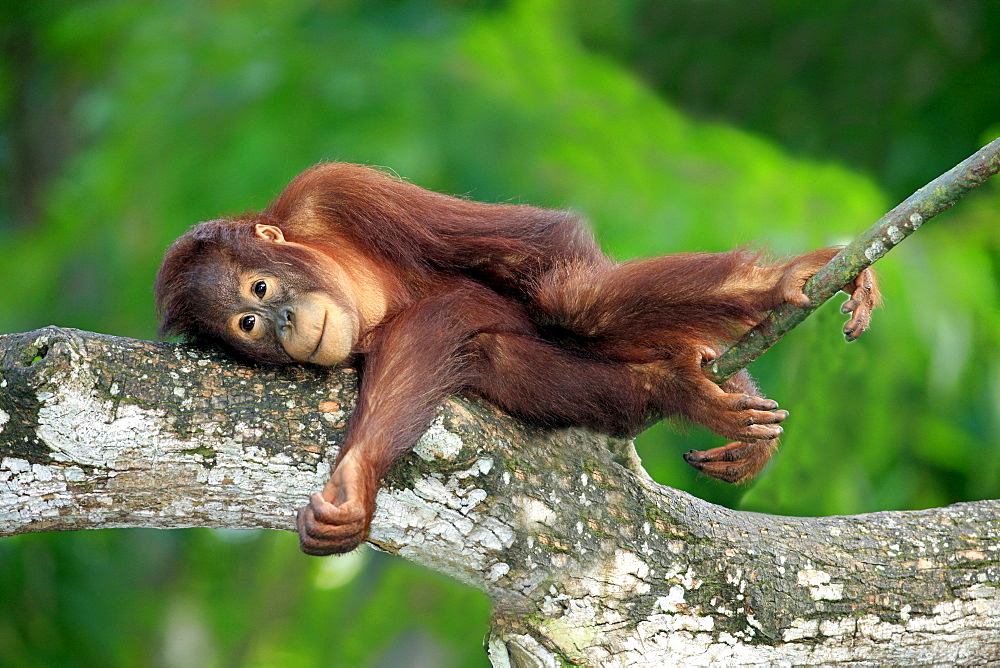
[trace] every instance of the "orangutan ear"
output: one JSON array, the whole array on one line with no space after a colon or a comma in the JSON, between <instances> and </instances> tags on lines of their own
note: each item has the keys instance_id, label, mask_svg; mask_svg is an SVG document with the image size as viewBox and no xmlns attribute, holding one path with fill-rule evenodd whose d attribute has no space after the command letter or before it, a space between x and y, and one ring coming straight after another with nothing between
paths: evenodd
<instances>
[{"instance_id":1,"label":"orangutan ear","mask_svg":"<svg viewBox=\"0 0 1000 668\"><path fill-rule=\"evenodd\" d=\"M275 226L271 225L257 224L255 227L255 233L258 238L280 243L284 243L285 239L281 229Z\"/></svg>"}]
</instances>

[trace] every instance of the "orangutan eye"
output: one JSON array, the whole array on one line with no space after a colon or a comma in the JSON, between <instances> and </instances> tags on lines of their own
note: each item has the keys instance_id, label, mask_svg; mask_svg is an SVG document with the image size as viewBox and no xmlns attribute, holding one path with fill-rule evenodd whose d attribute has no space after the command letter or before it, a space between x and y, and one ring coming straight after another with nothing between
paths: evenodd
<instances>
[{"instance_id":1,"label":"orangutan eye","mask_svg":"<svg viewBox=\"0 0 1000 668\"><path fill-rule=\"evenodd\" d=\"M254 328L256 323L256 319L254 315L249 314L242 317L239 321L239 327L245 332L251 332Z\"/></svg>"},{"instance_id":2,"label":"orangutan eye","mask_svg":"<svg viewBox=\"0 0 1000 668\"><path fill-rule=\"evenodd\" d=\"M259 279L253 286L252 290L254 295L259 299L263 299L267 292L267 285L265 281Z\"/></svg>"}]
</instances>

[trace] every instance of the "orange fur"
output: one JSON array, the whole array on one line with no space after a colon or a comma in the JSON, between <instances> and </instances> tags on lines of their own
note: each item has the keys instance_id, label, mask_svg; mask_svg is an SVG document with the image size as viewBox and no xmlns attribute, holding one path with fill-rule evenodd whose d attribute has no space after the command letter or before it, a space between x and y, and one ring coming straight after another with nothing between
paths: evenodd
<instances>
[{"instance_id":1,"label":"orange fur","mask_svg":"<svg viewBox=\"0 0 1000 668\"><path fill-rule=\"evenodd\" d=\"M804 282L837 251L825 248L781 263L769 263L756 252L690 253L617 263L607 257L573 214L524 206L478 203L430 192L367 167L325 163L304 172L262 213L198 225L169 250L157 280L157 298L165 330L225 343L232 349L263 362L285 362L278 348L244 349L218 332L215 322L227 273L244 265L266 265L290 283L329 292L331 299L358 314L361 330L355 349L362 374L360 398L329 485L299 513L302 548L313 555L354 549L366 537L379 481L395 460L410 450L447 393L464 390L476 393L524 420L550 427L579 425L615 435L634 435L653 417L686 416L734 440L731 444L685 456L692 466L710 476L736 483L757 474L774 450L785 412L761 395L745 371L719 387L705 378L701 366L782 302L802 303ZM864 332L879 291L868 270L850 285L854 314L848 325L848 337ZM287 240L319 254L263 247L250 231L260 223L278 227Z\"/></svg>"}]
</instances>

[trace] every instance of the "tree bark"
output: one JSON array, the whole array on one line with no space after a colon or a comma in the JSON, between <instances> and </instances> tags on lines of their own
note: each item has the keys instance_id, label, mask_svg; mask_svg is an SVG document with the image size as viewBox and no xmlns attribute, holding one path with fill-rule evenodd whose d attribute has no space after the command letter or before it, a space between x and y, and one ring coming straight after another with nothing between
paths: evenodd
<instances>
[{"instance_id":1,"label":"tree bark","mask_svg":"<svg viewBox=\"0 0 1000 668\"><path fill-rule=\"evenodd\" d=\"M494 665L554 666L568 661L602 665L817 663L974 664L1000 659L1000 501L987 501L916 512L888 512L848 517L796 518L732 511L657 484L644 473L630 443L576 429L553 431L529 429L481 402L455 398L444 405L415 450L391 471L380 493L370 541L377 547L435 569L487 592L495 606L486 648ZM214 353L173 344L145 342L52 327L28 333L0 336L0 534L110 527L213 527L294 529L294 513L325 481L355 397L356 375L352 370L245 367Z\"/></svg>"}]
</instances>

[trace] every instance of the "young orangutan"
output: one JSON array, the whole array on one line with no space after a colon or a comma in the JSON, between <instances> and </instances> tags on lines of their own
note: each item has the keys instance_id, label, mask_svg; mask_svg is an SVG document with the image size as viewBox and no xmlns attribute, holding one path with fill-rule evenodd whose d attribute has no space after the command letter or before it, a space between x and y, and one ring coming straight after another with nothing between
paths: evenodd
<instances>
[{"instance_id":1,"label":"young orangutan","mask_svg":"<svg viewBox=\"0 0 1000 668\"><path fill-rule=\"evenodd\" d=\"M471 391L525 421L551 427L578 425L618 436L637 434L650 418L684 415L734 442L684 457L708 476L735 483L756 475L772 453L787 412L762 396L745 370L719 387L704 376L701 366L782 302L809 305L801 287L837 250L824 248L780 263L767 263L755 252L691 253L617 263L605 256L574 214L525 206L474 202L430 192L368 167L334 163L317 165L298 176L264 212L198 224L169 247L154 287L163 331L219 345L250 360L272 364L310 363L330 367L351 360L361 367L360 397L329 481L298 515L302 550L317 555L350 551L366 538L380 479L397 459L410 450L448 393ZM848 285L850 319L844 330L849 341L864 333L879 297L873 273L866 270Z\"/></svg>"}]
</instances>

